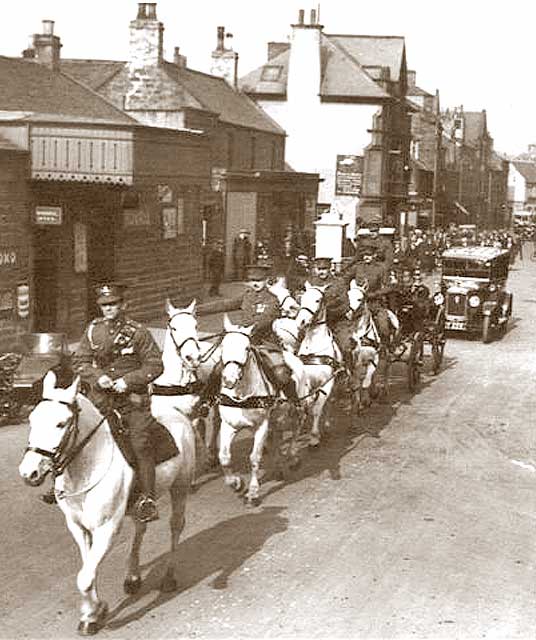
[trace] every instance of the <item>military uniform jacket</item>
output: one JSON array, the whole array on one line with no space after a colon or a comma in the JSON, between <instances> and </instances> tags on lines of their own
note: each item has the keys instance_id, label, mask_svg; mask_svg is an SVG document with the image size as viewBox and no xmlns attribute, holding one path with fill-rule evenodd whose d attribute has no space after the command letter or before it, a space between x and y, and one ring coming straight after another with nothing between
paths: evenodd
<instances>
[{"instance_id":1,"label":"military uniform jacket","mask_svg":"<svg viewBox=\"0 0 536 640\"><path fill-rule=\"evenodd\" d=\"M339 321L345 318L346 314L350 309L346 284L342 278L338 278L330 274L326 279L322 280L321 278L315 277L310 281L313 286L323 286L328 285L324 295L326 307L326 320L328 325L332 327Z\"/></svg>"},{"instance_id":2,"label":"military uniform jacket","mask_svg":"<svg viewBox=\"0 0 536 640\"><path fill-rule=\"evenodd\" d=\"M278 298L266 289L257 292L250 288L244 293L241 304L240 322L244 325L254 325L252 336L253 343L257 343L274 340L272 329L272 323L280 314Z\"/></svg>"},{"instance_id":3,"label":"military uniform jacket","mask_svg":"<svg viewBox=\"0 0 536 640\"><path fill-rule=\"evenodd\" d=\"M130 392L146 393L148 384L162 373L163 369L160 352L150 332L138 322L123 316L113 321L99 318L91 322L84 333L73 359L74 372L79 374L84 382L95 388L98 379L103 375L107 375L113 380L120 378L124 379Z\"/></svg>"},{"instance_id":4,"label":"military uniform jacket","mask_svg":"<svg viewBox=\"0 0 536 640\"><path fill-rule=\"evenodd\" d=\"M357 280L365 278L368 282L369 294L373 294L381 289L385 278L385 274L382 265L373 262L371 263L360 262L356 264L355 271L355 276Z\"/></svg>"}]
</instances>

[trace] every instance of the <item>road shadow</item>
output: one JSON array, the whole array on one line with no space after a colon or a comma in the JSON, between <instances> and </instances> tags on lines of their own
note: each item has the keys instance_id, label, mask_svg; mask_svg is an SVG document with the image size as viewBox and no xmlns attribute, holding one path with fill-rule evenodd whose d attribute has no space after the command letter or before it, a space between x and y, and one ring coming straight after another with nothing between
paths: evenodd
<instances>
[{"instance_id":1,"label":"road shadow","mask_svg":"<svg viewBox=\"0 0 536 640\"><path fill-rule=\"evenodd\" d=\"M124 598L109 614L106 629L117 630L134 621L142 619L162 605L176 598L207 578L214 576L210 584L215 589L222 590L227 588L230 577L251 557L261 550L265 544L271 537L288 530L288 519L282 515L285 507L269 506L255 512L235 517L219 523L181 542L173 558L170 553L161 554L142 567L149 570L138 593ZM161 581L169 563L173 565L178 583L178 589L170 594L159 591ZM125 611L134 607L152 591L156 592L154 599L131 611Z\"/></svg>"}]
</instances>

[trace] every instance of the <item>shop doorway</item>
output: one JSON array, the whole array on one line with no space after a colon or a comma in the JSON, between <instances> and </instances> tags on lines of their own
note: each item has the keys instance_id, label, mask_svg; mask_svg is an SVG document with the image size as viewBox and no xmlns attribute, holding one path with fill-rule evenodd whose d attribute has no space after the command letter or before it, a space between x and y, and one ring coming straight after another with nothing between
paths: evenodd
<instances>
[{"instance_id":1,"label":"shop doorway","mask_svg":"<svg viewBox=\"0 0 536 640\"><path fill-rule=\"evenodd\" d=\"M58 295L58 274L61 232L61 228L45 228L36 230L34 236L33 275L34 319L34 330L38 332L55 332L57 327Z\"/></svg>"},{"instance_id":2,"label":"shop doorway","mask_svg":"<svg viewBox=\"0 0 536 640\"><path fill-rule=\"evenodd\" d=\"M100 311L96 302L97 295L95 289L99 285L107 281L113 281L115 277L115 229L113 212L104 211L93 211L88 229L88 304L87 308L88 320L100 316Z\"/></svg>"}]
</instances>

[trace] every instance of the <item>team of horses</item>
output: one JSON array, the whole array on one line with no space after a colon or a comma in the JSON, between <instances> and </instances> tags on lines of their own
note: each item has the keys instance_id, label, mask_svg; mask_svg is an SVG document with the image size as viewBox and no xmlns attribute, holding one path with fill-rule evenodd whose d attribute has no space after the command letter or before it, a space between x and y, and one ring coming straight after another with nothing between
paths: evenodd
<instances>
[{"instance_id":1,"label":"team of horses","mask_svg":"<svg viewBox=\"0 0 536 640\"><path fill-rule=\"evenodd\" d=\"M219 439L218 456L226 485L240 494L244 491L243 478L232 470L231 447L236 434L244 429L252 430L254 437L250 457L251 473L245 496L246 504L256 506L260 499L260 467L270 434L271 414L284 400L265 371L257 349L251 340L251 328L235 324L225 315L223 330L215 342L200 340L198 333L195 301L187 308L176 308L167 300L166 311L168 317L162 356L164 368L160 377L154 381L151 402L152 416L171 433L178 454L157 465L156 488L158 497L168 491L170 498L170 560L161 585L162 591L174 591L176 586L172 559L184 527L186 502L194 479L196 464L196 442L198 421L194 412L201 388L218 361L222 367L219 401L216 408L220 424L218 435L214 429L203 440L213 443ZM99 565L111 547L126 515L130 515L131 492L135 484L135 473L115 441L109 421L80 391L80 381L77 377L68 388L57 388L54 372L49 372L44 379L42 399L30 413L28 444L19 468L20 475L29 486L40 486L48 474L53 474L58 504L65 517L67 525L80 550L82 565L77 577L77 586L81 596L79 631L80 635L94 635L105 625L108 608L97 592L97 576ZM296 432L305 428L309 447L319 446L322 436L322 420L328 419L326 407L340 373L345 370L342 354L326 322L325 287L307 284L299 302L294 300L280 279L270 289L279 300L282 316L272 325L283 349L285 363L291 370L300 402L292 415L297 423ZM348 294L354 324L352 366L349 377L360 407L368 403L381 353L380 339L366 303L366 292L353 281ZM127 594L134 594L142 587L139 553L147 525L135 520L135 531L123 587Z\"/></svg>"}]
</instances>

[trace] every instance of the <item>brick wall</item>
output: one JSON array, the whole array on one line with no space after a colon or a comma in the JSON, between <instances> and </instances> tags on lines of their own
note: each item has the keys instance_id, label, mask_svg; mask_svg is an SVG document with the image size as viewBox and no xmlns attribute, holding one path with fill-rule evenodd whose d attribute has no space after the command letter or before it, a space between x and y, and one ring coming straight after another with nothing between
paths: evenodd
<instances>
[{"instance_id":1,"label":"brick wall","mask_svg":"<svg viewBox=\"0 0 536 640\"><path fill-rule=\"evenodd\" d=\"M19 335L28 331L29 321L18 317L16 293L18 284L28 283L29 269L29 249L26 235L28 226L28 192L26 178L28 174L28 155L17 152L0 151L0 302L0 352L8 351L16 345Z\"/></svg>"}]
</instances>

